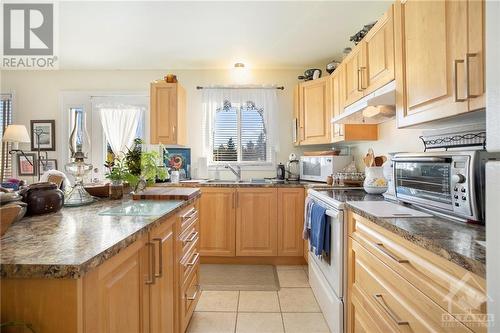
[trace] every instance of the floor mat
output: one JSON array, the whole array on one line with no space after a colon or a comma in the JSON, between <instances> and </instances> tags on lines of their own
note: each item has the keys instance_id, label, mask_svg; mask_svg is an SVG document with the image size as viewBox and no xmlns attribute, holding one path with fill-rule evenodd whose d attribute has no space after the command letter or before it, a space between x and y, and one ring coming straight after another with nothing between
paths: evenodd
<instances>
[{"instance_id":1,"label":"floor mat","mask_svg":"<svg viewBox=\"0 0 500 333\"><path fill-rule=\"evenodd\" d=\"M275 266L271 265L246 265L202 264L200 267L200 285L202 290L211 290L230 291L234 290L251 291L275 291L279 290L279 282Z\"/></svg>"}]
</instances>

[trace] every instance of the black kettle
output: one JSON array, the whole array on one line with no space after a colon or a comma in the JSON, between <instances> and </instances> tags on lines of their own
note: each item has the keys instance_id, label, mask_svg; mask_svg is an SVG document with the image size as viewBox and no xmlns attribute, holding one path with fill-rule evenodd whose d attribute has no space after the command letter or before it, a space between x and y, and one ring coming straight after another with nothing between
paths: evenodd
<instances>
[{"instance_id":1,"label":"black kettle","mask_svg":"<svg viewBox=\"0 0 500 333\"><path fill-rule=\"evenodd\" d=\"M277 167L276 179L279 180L285 180L285 166L281 163L279 163Z\"/></svg>"}]
</instances>

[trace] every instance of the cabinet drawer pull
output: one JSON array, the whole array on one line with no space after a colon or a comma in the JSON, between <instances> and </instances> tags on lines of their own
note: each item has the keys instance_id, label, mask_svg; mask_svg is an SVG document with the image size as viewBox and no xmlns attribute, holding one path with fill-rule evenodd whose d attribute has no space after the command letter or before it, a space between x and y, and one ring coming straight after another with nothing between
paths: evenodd
<instances>
[{"instance_id":1,"label":"cabinet drawer pull","mask_svg":"<svg viewBox=\"0 0 500 333\"><path fill-rule=\"evenodd\" d=\"M457 102L463 102L467 100L468 99L464 98L463 99L458 97L458 64L460 63L464 63L464 60L462 59L455 59L454 62L454 92L455 96L454 101Z\"/></svg>"},{"instance_id":2,"label":"cabinet drawer pull","mask_svg":"<svg viewBox=\"0 0 500 333\"><path fill-rule=\"evenodd\" d=\"M375 247L379 249L380 251L393 260L399 263L407 263L410 262L406 259L402 259L392 253L384 247L383 243L374 243Z\"/></svg>"},{"instance_id":3,"label":"cabinet drawer pull","mask_svg":"<svg viewBox=\"0 0 500 333\"><path fill-rule=\"evenodd\" d=\"M183 220L188 220L195 216L196 216L197 212L195 208L191 208L187 213L181 216L182 220L185 221Z\"/></svg>"},{"instance_id":4,"label":"cabinet drawer pull","mask_svg":"<svg viewBox=\"0 0 500 333\"><path fill-rule=\"evenodd\" d=\"M190 266L194 266L198 260L198 259L200 255L199 253L195 253L192 258L191 261L187 262L185 265L186 267Z\"/></svg>"},{"instance_id":5,"label":"cabinet drawer pull","mask_svg":"<svg viewBox=\"0 0 500 333\"><path fill-rule=\"evenodd\" d=\"M186 298L186 300L191 301L192 301L196 299L200 289L200 286L198 285L196 285L196 290L192 296L187 296L189 295L185 294Z\"/></svg>"},{"instance_id":6,"label":"cabinet drawer pull","mask_svg":"<svg viewBox=\"0 0 500 333\"><path fill-rule=\"evenodd\" d=\"M474 95L470 94L470 58L475 57L479 56L478 55L477 53L467 53L466 56L466 67L467 83L466 88L467 86L467 98L476 98L480 96L478 95Z\"/></svg>"},{"instance_id":7,"label":"cabinet drawer pull","mask_svg":"<svg viewBox=\"0 0 500 333\"><path fill-rule=\"evenodd\" d=\"M195 232L191 233L190 236L183 240L184 243L190 243L196 240L199 234L196 230Z\"/></svg>"},{"instance_id":8,"label":"cabinet drawer pull","mask_svg":"<svg viewBox=\"0 0 500 333\"><path fill-rule=\"evenodd\" d=\"M375 299L376 303L380 305L382 308L394 322L398 325L409 325L408 321L401 320L388 306L384 300L382 294L374 294L373 297Z\"/></svg>"},{"instance_id":9,"label":"cabinet drawer pull","mask_svg":"<svg viewBox=\"0 0 500 333\"><path fill-rule=\"evenodd\" d=\"M159 271L157 275L155 271L155 273L154 276L160 278L162 277L163 271L163 256L162 252L163 242L161 238L153 238L153 241L156 241L158 244L158 249L159 267ZM155 265L153 263L153 269L155 269Z\"/></svg>"},{"instance_id":10,"label":"cabinet drawer pull","mask_svg":"<svg viewBox=\"0 0 500 333\"><path fill-rule=\"evenodd\" d=\"M148 284L154 284L155 282L155 276L154 272L155 268L155 260L154 247L154 243L152 242L147 242L146 244L148 248L149 261L148 274L148 278L145 283Z\"/></svg>"}]
</instances>

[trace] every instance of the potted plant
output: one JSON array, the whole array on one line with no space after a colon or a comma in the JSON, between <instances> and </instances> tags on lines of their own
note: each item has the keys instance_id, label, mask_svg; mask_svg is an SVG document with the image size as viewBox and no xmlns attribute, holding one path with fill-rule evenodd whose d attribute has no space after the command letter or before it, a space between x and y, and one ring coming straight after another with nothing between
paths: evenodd
<instances>
[{"instance_id":1,"label":"potted plant","mask_svg":"<svg viewBox=\"0 0 500 333\"><path fill-rule=\"evenodd\" d=\"M125 175L125 179L132 188L135 193L142 191L146 186L154 183L156 179L163 180L167 179L169 176L167 169L163 166L158 166L158 161L160 157L158 152L154 151L146 152L142 152L141 146L143 142L141 139L135 139L133 148L128 150L127 154L125 155L125 159L127 167L127 171Z\"/></svg>"},{"instance_id":2,"label":"potted plant","mask_svg":"<svg viewBox=\"0 0 500 333\"><path fill-rule=\"evenodd\" d=\"M107 161L105 165L109 170L104 176L111 181L110 190L110 199L121 199L123 196L123 181L126 179L128 172L127 166L123 160L117 157L115 157L113 161Z\"/></svg>"}]
</instances>

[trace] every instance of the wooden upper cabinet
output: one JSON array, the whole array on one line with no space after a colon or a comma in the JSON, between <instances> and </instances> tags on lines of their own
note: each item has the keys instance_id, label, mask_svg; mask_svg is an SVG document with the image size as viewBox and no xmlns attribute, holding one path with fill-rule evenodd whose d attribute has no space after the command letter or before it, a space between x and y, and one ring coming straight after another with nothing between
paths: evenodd
<instances>
[{"instance_id":1,"label":"wooden upper cabinet","mask_svg":"<svg viewBox=\"0 0 500 333\"><path fill-rule=\"evenodd\" d=\"M237 192L236 207L237 205L236 234L236 256L277 256L277 248L277 188L239 188Z\"/></svg>"},{"instance_id":2,"label":"wooden upper cabinet","mask_svg":"<svg viewBox=\"0 0 500 333\"><path fill-rule=\"evenodd\" d=\"M300 145L301 137L301 131L300 126L301 122L300 111L301 110L300 103L299 94L300 96L300 85L296 85L294 88L293 99L293 118L292 129L293 133L292 136L294 146L296 146Z\"/></svg>"},{"instance_id":3,"label":"wooden upper cabinet","mask_svg":"<svg viewBox=\"0 0 500 333\"><path fill-rule=\"evenodd\" d=\"M472 68L472 61L480 57L468 57L467 37L468 33L468 1L428 1L408 0L404 2L397 1L395 5L395 29L396 77L398 126L403 127L419 124L463 113L469 111L468 93L468 85L475 90L467 74L467 63L471 63L469 72L476 71L478 67Z\"/></svg>"},{"instance_id":4,"label":"wooden upper cabinet","mask_svg":"<svg viewBox=\"0 0 500 333\"><path fill-rule=\"evenodd\" d=\"M154 258L155 262L153 263L155 280L150 289L150 297L151 301L150 314L150 324L151 332L166 333L173 333L175 329L174 326L174 305L175 303L174 266L175 255L174 250L174 235L173 226L175 222L175 216L168 221L164 222L150 232L150 241L151 250L155 252Z\"/></svg>"},{"instance_id":5,"label":"wooden upper cabinet","mask_svg":"<svg viewBox=\"0 0 500 333\"><path fill-rule=\"evenodd\" d=\"M468 78L469 110L477 110L485 107L485 49L485 31L484 24L485 2L482 0L468 0L468 52L466 58L466 65Z\"/></svg>"},{"instance_id":6,"label":"wooden upper cabinet","mask_svg":"<svg viewBox=\"0 0 500 333\"><path fill-rule=\"evenodd\" d=\"M393 5L391 5L389 9L364 38L366 51L366 70L359 74L366 78L367 86L363 92L365 95L370 93L390 82L394 80L394 34Z\"/></svg>"},{"instance_id":7,"label":"wooden upper cabinet","mask_svg":"<svg viewBox=\"0 0 500 333\"><path fill-rule=\"evenodd\" d=\"M366 45L363 39L355 48L354 48L344 61L345 65L345 93L346 95L345 106L349 105L363 97L363 91L367 86L366 80L365 80L367 69L365 61L366 61Z\"/></svg>"},{"instance_id":8,"label":"wooden upper cabinet","mask_svg":"<svg viewBox=\"0 0 500 333\"><path fill-rule=\"evenodd\" d=\"M201 189L202 195L200 201L200 254L204 256L235 256L235 239L236 217L235 205L236 193L236 189L232 188L213 188L205 187Z\"/></svg>"},{"instance_id":9,"label":"wooden upper cabinet","mask_svg":"<svg viewBox=\"0 0 500 333\"><path fill-rule=\"evenodd\" d=\"M303 255L303 248L304 242L302 238L302 233L304 222L304 202L305 200L303 188L278 188L278 256L299 256Z\"/></svg>"},{"instance_id":10,"label":"wooden upper cabinet","mask_svg":"<svg viewBox=\"0 0 500 333\"><path fill-rule=\"evenodd\" d=\"M329 91L329 86L330 82L329 77L322 77L322 78L301 83L299 87L300 114L299 119L300 127L301 145L320 144L326 144L331 142L331 127L330 123L332 115L331 103Z\"/></svg>"},{"instance_id":11,"label":"wooden upper cabinet","mask_svg":"<svg viewBox=\"0 0 500 333\"><path fill-rule=\"evenodd\" d=\"M334 123L331 125L332 131L332 137L331 141L335 143L347 141L362 141L377 140L378 136L378 126L375 124L340 124ZM330 77L331 96L333 113L333 117L340 115L344 112L345 94L345 85L341 84L345 81L345 67L341 64Z\"/></svg>"},{"instance_id":12,"label":"wooden upper cabinet","mask_svg":"<svg viewBox=\"0 0 500 333\"><path fill-rule=\"evenodd\" d=\"M186 145L186 124L185 120L186 114L186 96L184 88L179 83L167 83L163 81L153 81L150 86L150 144L173 144Z\"/></svg>"}]
</instances>

